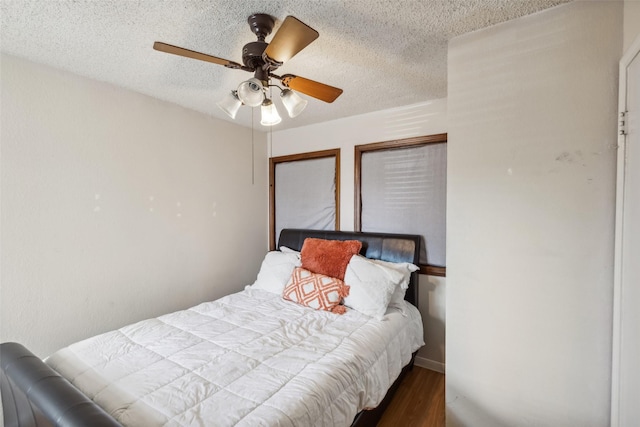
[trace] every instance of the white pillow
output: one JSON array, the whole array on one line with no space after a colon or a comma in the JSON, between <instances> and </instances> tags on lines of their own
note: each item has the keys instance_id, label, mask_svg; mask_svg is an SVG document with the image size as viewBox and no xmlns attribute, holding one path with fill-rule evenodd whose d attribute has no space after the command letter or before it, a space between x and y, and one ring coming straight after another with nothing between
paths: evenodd
<instances>
[{"instance_id":1,"label":"white pillow","mask_svg":"<svg viewBox=\"0 0 640 427\"><path fill-rule=\"evenodd\" d=\"M400 273L403 277L391 298L389 303L389 307L393 307L403 310L406 291L408 288L411 277L411 273L419 270L419 267L411 263L405 262L396 263L380 260L370 260L375 263L390 268Z\"/></svg>"},{"instance_id":2,"label":"white pillow","mask_svg":"<svg viewBox=\"0 0 640 427\"><path fill-rule=\"evenodd\" d=\"M343 299L345 305L364 314L379 319L383 318L389 303L394 293L399 286L404 277L402 273L396 269L392 268L376 263L369 259L358 255L354 255L347 266L344 279L345 284L350 286L349 295Z\"/></svg>"},{"instance_id":3,"label":"white pillow","mask_svg":"<svg viewBox=\"0 0 640 427\"><path fill-rule=\"evenodd\" d=\"M280 248L279 248L281 252L288 253L296 254L299 256L300 256L300 252L285 246L280 246Z\"/></svg>"},{"instance_id":4,"label":"white pillow","mask_svg":"<svg viewBox=\"0 0 640 427\"><path fill-rule=\"evenodd\" d=\"M267 253L263 261L255 282L250 287L254 289L260 289L281 295L295 267L301 266L300 256L293 253L286 253L277 251L273 251Z\"/></svg>"}]
</instances>

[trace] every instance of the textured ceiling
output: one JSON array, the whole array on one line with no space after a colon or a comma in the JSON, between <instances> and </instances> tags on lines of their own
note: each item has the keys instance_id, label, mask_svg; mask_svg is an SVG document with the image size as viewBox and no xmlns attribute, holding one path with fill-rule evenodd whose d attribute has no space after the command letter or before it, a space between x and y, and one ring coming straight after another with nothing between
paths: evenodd
<instances>
[{"instance_id":1,"label":"textured ceiling","mask_svg":"<svg viewBox=\"0 0 640 427\"><path fill-rule=\"evenodd\" d=\"M126 88L220 118L231 121L216 105L217 101L252 74L152 50L153 41L160 41L239 62L243 44L256 40L245 19L253 13L267 13L277 18L275 32L286 15L293 15L321 33L318 39L276 71L279 75L291 73L345 89L344 93L332 105L310 98L306 110L293 120L289 118L279 101L275 102L284 120L274 129L289 128L389 108L446 97L447 42L452 37L554 6L570 0L286 0L279 1L188 0L1 0L1 30L0 47L3 52ZM240 125L251 126L250 107L242 107L236 119Z\"/></svg>"}]
</instances>

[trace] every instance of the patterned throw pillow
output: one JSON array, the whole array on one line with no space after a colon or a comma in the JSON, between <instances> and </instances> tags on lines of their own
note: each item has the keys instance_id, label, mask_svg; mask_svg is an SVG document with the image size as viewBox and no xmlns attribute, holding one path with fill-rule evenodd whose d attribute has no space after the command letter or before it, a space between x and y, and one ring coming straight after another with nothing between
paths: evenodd
<instances>
[{"instance_id":1,"label":"patterned throw pillow","mask_svg":"<svg viewBox=\"0 0 640 427\"><path fill-rule=\"evenodd\" d=\"M347 311L344 306L340 304L343 298L349 294L349 286L345 285L343 281L339 279L311 272L301 267L296 267L293 272L290 279L283 292L283 298L318 310L330 311L338 314L342 314Z\"/></svg>"}]
</instances>

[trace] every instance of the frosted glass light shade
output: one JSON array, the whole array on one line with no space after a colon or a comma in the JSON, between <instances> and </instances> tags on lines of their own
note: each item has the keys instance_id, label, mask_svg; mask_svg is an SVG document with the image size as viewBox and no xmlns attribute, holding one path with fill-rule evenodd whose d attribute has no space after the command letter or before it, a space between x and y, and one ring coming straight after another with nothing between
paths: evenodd
<instances>
[{"instance_id":1,"label":"frosted glass light shade","mask_svg":"<svg viewBox=\"0 0 640 427\"><path fill-rule=\"evenodd\" d=\"M290 117L293 118L300 114L305 108L308 102L293 91L289 89L284 89L281 93L281 99Z\"/></svg>"},{"instance_id":2,"label":"frosted glass light shade","mask_svg":"<svg viewBox=\"0 0 640 427\"><path fill-rule=\"evenodd\" d=\"M275 125L281 122L281 118L273 102L269 99L265 99L262 104L261 111L261 125L266 126L270 126Z\"/></svg>"},{"instance_id":3,"label":"frosted glass light shade","mask_svg":"<svg viewBox=\"0 0 640 427\"><path fill-rule=\"evenodd\" d=\"M262 82L258 79L254 77L241 83L238 87L237 91L237 95L240 101L244 104L249 106L254 107L261 105L264 99L263 87Z\"/></svg>"},{"instance_id":4,"label":"frosted glass light shade","mask_svg":"<svg viewBox=\"0 0 640 427\"><path fill-rule=\"evenodd\" d=\"M233 119L235 119L237 113L242 103L237 96L236 91L232 91L226 95L222 100L217 103L217 106L220 108L228 115Z\"/></svg>"}]
</instances>

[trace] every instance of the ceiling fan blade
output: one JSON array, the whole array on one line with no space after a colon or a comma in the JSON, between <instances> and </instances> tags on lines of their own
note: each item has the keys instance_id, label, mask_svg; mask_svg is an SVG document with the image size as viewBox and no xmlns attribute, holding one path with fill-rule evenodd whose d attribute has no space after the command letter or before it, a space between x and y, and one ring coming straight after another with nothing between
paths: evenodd
<instances>
[{"instance_id":1,"label":"ceiling fan blade","mask_svg":"<svg viewBox=\"0 0 640 427\"><path fill-rule=\"evenodd\" d=\"M308 79L290 74L287 74L282 76L281 80L284 85L294 90L326 102L331 103L343 93L342 89L334 87Z\"/></svg>"},{"instance_id":2,"label":"ceiling fan blade","mask_svg":"<svg viewBox=\"0 0 640 427\"><path fill-rule=\"evenodd\" d=\"M180 56L201 60L224 66L229 68L238 69L243 68L240 64L221 58L179 47L156 41L153 46L154 49L160 51Z\"/></svg>"},{"instance_id":3,"label":"ceiling fan blade","mask_svg":"<svg viewBox=\"0 0 640 427\"><path fill-rule=\"evenodd\" d=\"M319 34L318 32L293 16L287 16L267 47L263 54L276 63L281 64L290 59L316 39L318 38Z\"/></svg>"}]
</instances>

